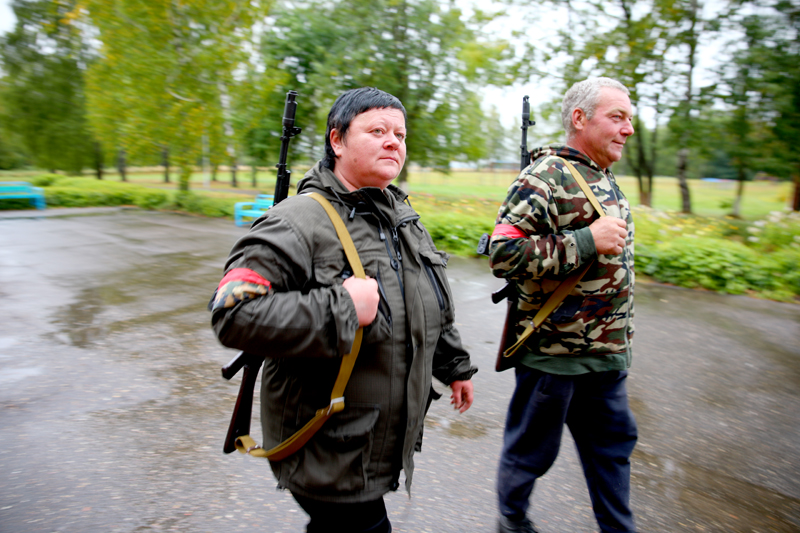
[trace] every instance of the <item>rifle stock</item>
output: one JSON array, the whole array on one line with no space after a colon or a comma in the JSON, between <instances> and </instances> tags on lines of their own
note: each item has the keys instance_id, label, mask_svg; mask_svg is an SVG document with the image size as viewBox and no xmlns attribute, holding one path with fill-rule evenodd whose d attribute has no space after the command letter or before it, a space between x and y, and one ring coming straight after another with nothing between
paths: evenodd
<instances>
[{"instance_id":1,"label":"rifle stock","mask_svg":"<svg viewBox=\"0 0 800 533\"><path fill-rule=\"evenodd\" d=\"M239 370L243 369L242 381L223 447L223 451L227 454L236 450L235 440L242 435L249 435L254 391L259 369L263 362L264 358L250 353L240 352L230 363L222 368L222 377L229 381Z\"/></svg>"},{"instance_id":2,"label":"rifle stock","mask_svg":"<svg viewBox=\"0 0 800 533\"><path fill-rule=\"evenodd\" d=\"M237 356L221 369L222 377L227 380L232 379L240 370L244 369L242 380L223 449L224 453L230 453L236 450L235 442L238 437L249 434L254 390L259 370L264 361L264 357L242 351ZM301 128L294 126L297 105L296 101L297 91L289 91L286 97L282 123L282 133L277 175L273 204L277 204L288 197L291 170L287 168L288 151L290 139L301 132Z\"/></svg>"}]
</instances>

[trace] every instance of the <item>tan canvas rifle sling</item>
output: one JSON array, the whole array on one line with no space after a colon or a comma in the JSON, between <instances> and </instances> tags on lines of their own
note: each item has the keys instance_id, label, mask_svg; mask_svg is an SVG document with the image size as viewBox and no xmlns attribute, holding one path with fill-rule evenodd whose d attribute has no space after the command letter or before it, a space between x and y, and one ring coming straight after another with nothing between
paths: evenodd
<instances>
[{"instance_id":1,"label":"tan canvas rifle sling","mask_svg":"<svg viewBox=\"0 0 800 533\"><path fill-rule=\"evenodd\" d=\"M510 357L523 345L532 334L560 304L575 287L594 262L590 261L576 272L564 280L549 297L517 340L515 344L504 351L503 357ZM563 161L593 207L601 217L606 216L604 210L586 181L569 161L563 158Z\"/></svg>"},{"instance_id":2,"label":"tan canvas rifle sling","mask_svg":"<svg viewBox=\"0 0 800 533\"><path fill-rule=\"evenodd\" d=\"M284 459L299 450L332 415L344 409L344 391L348 382L360 349L363 328L359 328L356 332L351 352L343 357L339 372L331 393L331 400L329 406L317 410L316 414L307 424L288 439L270 450L264 450L248 435L242 435L236 439L236 449L243 453L276 461ZM318 193L311 193L307 194L321 204L330 218L335 228L355 277L365 279L365 273L352 239L343 221L330 202Z\"/></svg>"}]
</instances>

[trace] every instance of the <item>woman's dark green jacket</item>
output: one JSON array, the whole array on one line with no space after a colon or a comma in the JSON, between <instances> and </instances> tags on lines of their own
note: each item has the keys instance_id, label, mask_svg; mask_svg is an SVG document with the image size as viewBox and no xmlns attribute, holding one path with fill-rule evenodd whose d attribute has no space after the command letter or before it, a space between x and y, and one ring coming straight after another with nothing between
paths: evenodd
<instances>
[{"instance_id":1,"label":"woman's dark green jacket","mask_svg":"<svg viewBox=\"0 0 800 533\"><path fill-rule=\"evenodd\" d=\"M327 501L354 502L373 500L397 488L401 469L405 471L407 489L411 486L414 453L421 445L424 417L433 394L432 375L445 384L469 378L475 372L454 325L453 303L446 271L447 255L437 250L415 211L404 202L405 194L394 186L347 191L331 171L317 164L298 185L298 194L271 208L235 245L226 264L226 273L246 273L243 284L261 279L264 290L218 298L211 323L223 345L266 356L261 393L261 421L267 450L285 440L312 418L316 410L327 405L342 356L350 351L358 325L355 306L341 283L352 274L332 223L320 204L302 193L317 191L327 198L341 215L353 239L367 275L378 281L381 302L375 322L365 328L362 347L345 393L345 409L331 418L297 454L271 465L280 485L301 495Z\"/></svg>"}]
</instances>

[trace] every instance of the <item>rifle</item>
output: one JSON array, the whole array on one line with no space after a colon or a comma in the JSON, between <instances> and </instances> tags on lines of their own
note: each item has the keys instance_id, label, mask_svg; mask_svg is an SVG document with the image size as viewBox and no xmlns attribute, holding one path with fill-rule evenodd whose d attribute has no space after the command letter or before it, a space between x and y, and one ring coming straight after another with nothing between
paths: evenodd
<instances>
[{"instance_id":1,"label":"rifle","mask_svg":"<svg viewBox=\"0 0 800 533\"><path fill-rule=\"evenodd\" d=\"M535 121L530 121L530 111L529 98L527 95L523 97L521 135L521 143L520 147L521 151L520 171L524 170L531 162L531 155L527 148L527 131L529 127L535 125ZM488 252L490 235L485 233L480 237L476 252L480 255L489 256ZM507 296L501 296L497 300L493 294L493 299L494 303L498 303ZM507 290L507 286L495 293L496 294Z\"/></svg>"},{"instance_id":2,"label":"rifle","mask_svg":"<svg viewBox=\"0 0 800 533\"><path fill-rule=\"evenodd\" d=\"M232 379L240 370L244 369L240 388L223 448L224 453L228 454L236 450L235 442L238 437L249 434L254 390L259 370L265 357L241 351L226 365L221 369L222 377L227 380ZM286 96L285 107L282 122L283 126L279 159L276 185L274 196L274 205L287 198L291 172L287 167L288 148L290 139L301 132L301 128L294 126L297 103L295 99L297 95L297 91L289 91Z\"/></svg>"},{"instance_id":3,"label":"rifle","mask_svg":"<svg viewBox=\"0 0 800 533\"><path fill-rule=\"evenodd\" d=\"M515 285L507 282L503 287L492 294L492 300L495 304L507 299L507 311L497 358L495 370L499 372L512 367L515 364L503 355L507 348L515 344L516 339L514 333L515 318L518 301L518 296ZM527 148L527 129L536 123L530 120L530 113L529 98L526 94L523 98L522 113L522 122L520 171L524 170L531 162L531 155ZM488 257L490 234L482 234L477 249L477 253Z\"/></svg>"},{"instance_id":4,"label":"rifle","mask_svg":"<svg viewBox=\"0 0 800 533\"><path fill-rule=\"evenodd\" d=\"M535 121L530 121L530 113L529 98L526 94L523 98L522 123L521 127L522 131L521 147L521 156L520 171L524 170L531 162L531 155L527 148L527 129L531 126L535 125Z\"/></svg>"}]
</instances>

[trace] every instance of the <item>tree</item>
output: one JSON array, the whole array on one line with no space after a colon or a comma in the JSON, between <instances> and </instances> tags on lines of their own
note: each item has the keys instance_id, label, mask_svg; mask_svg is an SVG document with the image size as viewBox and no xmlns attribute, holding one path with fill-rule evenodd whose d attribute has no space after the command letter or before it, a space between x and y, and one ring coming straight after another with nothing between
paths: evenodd
<instances>
[{"instance_id":1,"label":"tree","mask_svg":"<svg viewBox=\"0 0 800 533\"><path fill-rule=\"evenodd\" d=\"M774 3L775 16L771 18L771 36L774 41L766 46L764 52L770 64L769 74L767 76L771 106L775 110L773 132L781 146L777 154L789 170L788 174L794 181L794 192L791 203L791 208L796 211L800 211L800 146L797 141L800 137L800 7L797 3L783 0Z\"/></svg>"},{"instance_id":2,"label":"tree","mask_svg":"<svg viewBox=\"0 0 800 533\"><path fill-rule=\"evenodd\" d=\"M68 14L74 1L16 0L11 4L17 19L16 28L0 39L0 61L5 75L0 86L0 97L3 101L1 122L8 131L7 137L18 137L36 166L54 171L60 169L78 173L92 160L92 138L86 123L83 68L87 59L79 33L69 19Z\"/></svg>"},{"instance_id":3,"label":"tree","mask_svg":"<svg viewBox=\"0 0 800 533\"><path fill-rule=\"evenodd\" d=\"M744 15L734 17L743 34L738 40L731 60L720 69L719 99L729 107L731 117L724 123L725 148L737 171L738 184L736 198L733 204L733 216L739 216L745 180L759 168L777 167L779 172L795 180L795 196L792 207L797 210L800 184L800 149L796 146L800 125L800 41L798 37L800 7L785 1L771 3L749 3ZM775 165L775 160L780 161L783 165Z\"/></svg>"},{"instance_id":4,"label":"tree","mask_svg":"<svg viewBox=\"0 0 800 533\"><path fill-rule=\"evenodd\" d=\"M203 135L217 139L221 130L224 143L209 143L217 151L222 145L235 162L243 133L232 128L234 99L243 96L237 90L235 72L248 62L247 44L251 44L254 24L267 12L267 2L222 2L215 0L198 0L191 2L175 2L167 0L86 0L83 14L96 31L100 44L97 60L91 65L88 75L88 91L91 122L106 146L107 152L116 154L118 147L133 155L161 151L166 146L179 171L180 190L188 190L192 170L201 155Z\"/></svg>"},{"instance_id":5,"label":"tree","mask_svg":"<svg viewBox=\"0 0 800 533\"><path fill-rule=\"evenodd\" d=\"M672 139L677 149L678 156L676 174L681 195L681 212L692 213L690 190L688 186L687 175L689 161L690 147L695 146L700 142L696 134L698 130L696 121L700 108L706 103L696 89L694 82L701 36L708 31L715 31L718 26L718 21L708 21L703 18L703 4L697 0L683 0L675 1L669 0L661 11L666 17L673 32L672 39L673 45L684 58L677 66L680 70L675 74L683 88L683 98L678 100L673 109L669 124Z\"/></svg>"},{"instance_id":6,"label":"tree","mask_svg":"<svg viewBox=\"0 0 800 533\"><path fill-rule=\"evenodd\" d=\"M621 81L630 91L631 101L636 111L633 122L636 133L631 139L633 154L628 154L627 161L637 177L641 203L649 206L652 202L653 178L657 155L659 122L666 109L669 98L669 80L672 74L672 65L664 58L672 43L661 12L669 2L657 0L629 0L601 1L597 0L558 2L551 0L540 0L540 4L551 4L567 11L568 29L558 32L551 46L539 50L536 57L541 75L560 80L563 94L574 82L593 76L606 76ZM655 128L645 128L641 117L644 107L653 110Z\"/></svg>"},{"instance_id":7,"label":"tree","mask_svg":"<svg viewBox=\"0 0 800 533\"><path fill-rule=\"evenodd\" d=\"M276 61L275 67L291 73L291 88L297 87L303 102L302 112L312 118L312 124L304 126L303 137L319 136L324 132L327 113L334 99L345 90L361 86L375 86L398 97L403 103L408 115L408 160L399 178L401 185L405 181L409 161L447 169L449 162L459 157L473 162L486 156L487 146L479 130L483 120L476 89L483 84L507 85L515 79L512 50L506 41L489 39L482 31L483 25L493 17L480 12L469 18L452 3L446 4L430 0L306 0L283 6L274 12L275 23L264 36L263 55Z\"/></svg>"}]
</instances>

